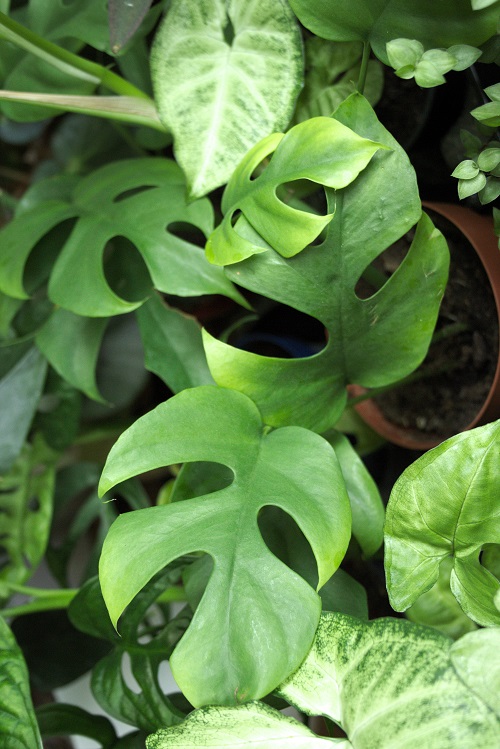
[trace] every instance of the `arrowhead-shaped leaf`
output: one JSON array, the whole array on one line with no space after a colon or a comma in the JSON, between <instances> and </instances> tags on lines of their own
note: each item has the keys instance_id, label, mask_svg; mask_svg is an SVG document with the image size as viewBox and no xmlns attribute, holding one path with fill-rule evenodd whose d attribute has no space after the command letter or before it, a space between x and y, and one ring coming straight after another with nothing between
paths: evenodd
<instances>
[{"instance_id":1,"label":"arrowhead-shaped leaf","mask_svg":"<svg viewBox=\"0 0 500 749\"><path fill-rule=\"evenodd\" d=\"M387 510L385 536L387 586L392 606L402 612L438 580L440 562L452 556L451 589L466 614L480 625L500 625L500 614L494 604L494 596L500 588L499 580L480 563L481 549L486 544L497 544L500 537L500 504L496 479L500 460L500 420L453 437L427 453L406 469L394 486Z\"/></svg>"},{"instance_id":2,"label":"arrowhead-shaped leaf","mask_svg":"<svg viewBox=\"0 0 500 749\"><path fill-rule=\"evenodd\" d=\"M361 137L334 119L327 117L317 117L296 125L285 135L277 133L269 136L259 143L244 157L231 178L223 196L222 209L225 214L223 221L209 238L206 248L207 258L215 264L224 265L240 261L254 254L265 251L267 244L253 244L237 233L232 225L235 212L240 210L257 233L283 257L294 256L314 240L331 220L333 212L324 216L296 209L282 202L275 193L280 185L300 179L307 179L332 188L340 189L350 184L367 165L381 145ZM257 166L274 151L272 160L260 175L252 180L252 175Z\"/></svg>"},{"instance_id":3,"label":"arrowhead-shaped leaf","mask_svg":"<svg viewBox=\"0 0 500 749\"><path fill-rule=\"evenodd\" d=\"M428 749L471 749L494 749L498 743L500 721L491 708L488 695L477 689L478 683L472 681L478 676L469 670L477 652L485 664L487 655L494 659L498 648L498 635L480 644L485 650L478 652L477 633L469 633L454 645L450 639L426 627L422 627L403 620L381 619L367 624L343 614L323 614L313 647L302 665L279 689L281 696L307 714L327 716L339 724L357 749L393 746L399 749L412 749L420 744ZM461 643L470 645L461 649L464 659L458 670L455 665L454 651ZM499 676L497 672L484 680L483 685L492 687ZM463 681L463 672L471 675Z\"/></svg>"},{"instance_id":4,"label":"arrowhead-shaped leaf","mask_svg":"<svg viewBox=\"0 0 500 749\"><path fill-rule=\"evenodd\" d=\"M214 570L189 628L172 655L171 664L177 682L191 703L198 706L211 703L232 704L266 695L302 661L312 641L321 609L320 598L303 579L280 562L267 548L257 527L258 512L267 505L276 505L293 517L310 543L318 566L319 587L323 585L339 566L350 538L350 507L340 469L331 446L319 436L295 426L267 433L255 404L239 392L204 385L178 394L139 420L124 433L110 453L101 481L102 492L130 476L161 466L187 461L210 461L228 466L234 472L233 484L205 496L122 515L111 528L104 545L100 568L101 589L113 623L154 574L177 557L202 550L214 559Z\"/></svg>"},{"instance_id":5,"label":"arrowhead-shaped leaf","mask_svg":"<svg viewBox=\"0 0 500 749\"><path fill-rule=\"evenodd\" d=\"M401 38L415 39L422 43L426 49L443 47L448 48L459 40L463 44L478 46L495 34L499 11L492 8L474 11L470 0L441 0L438 5L432 0L336 0L332 3L321 0L290 0L290 4L302 24L320 37L337 41L361 41L370 43L377 57L388 65L386 43L391 40Z\"/></svg>"},{"instance_id":6,"label":"arrowhead-shaped leaf","mask_svg":"<svg viewBox=\"0 0 500 749\"><path fill-rule=\"evenodd\" d=\"M77 314L92 317L102 317L124 313L140 306L152 285L160 291L182 296L218 293L243 301L221 270L208 263L201 249L169 232L168 226L180 222L191 224L208 236L213 226L213 211L209 201L204 199L187 204L182 172L175 163L166 159L147 158L121 161L109 164L78 180L56 177L35 184L25 197L15 218L0 233L0 288L12 297L24 298L23 273L28 258L35 244L57 225L68 219L78 218L53 267L49 284L49 296L58 305ZM103 256L107 243L118 237L124 237L135 246L142 256L151 280L139 285L135 301L127 301L112 290L103 269ZM128 273L131 278L119 279L136 287L142 269L135 266L132 256L127 264L121 263L117 271Z\"/></svg>"},{"instance_id":7,"label":"arrowhead-shaped leaf","mask_svg":"<svg viewBox=\"0 0 500 749\"><path fill-rule=\"evenodd\" d=\"M13 635L4 619L0 617L0 732L4 749L43 749L31 699L28 671L21 651L17 644Z\"/></svg>"},{"instance_id":8,"label":"arrowhead-shaped leaf","mask_svg":"<svg viewBox=\"0 0 500 749\"><path fill-rule=\"evenodd\" d=\"M242 286L289 305L320 320L328 331L328 344L319 354L301 359L280 359L261 356L234 348L203 333L208 362L215 382L244 392L256 402L266 423L273 425L299 424L322 433L337 421L346 403L346 384L355 383L370 387L386 385L403 378L419 365L427 352L446 282L449 258L445 240L425 214L420 220L412 245L405 259L382 288L367 299L359 299L354 290L361 275L380 253L410 230L422 214L414 172L404 151L381 124L365 99L355 93L339 107L333 116L365 138L384 143L392 150L379 150L366 168L352 184L342 190L328 192L330 209L336 213L329 225L325 241L319 246L311 246L293 258L286 259L271 249L225 269L227 275ZM245 220L240 218L241 232L258 243L259 237Z\"/></svg>"},{"instance_id":9,"label":"arrowhead-shaped leaf","mask_svg":"<svg viewBox=\"0 0 500 749\"><path fill-rule=\"evenodd\" d=\"M156 37L151 56L152 76L159 116L174 136L176 158L186 174L192 196L199 197L225 183L244 154L265 136L285 128L292 116L294 104L302 82L303 63L300 30L286 0L276 0L271 5L265 0L198 0L194 3L172 0L168 14Z\"/></svg>"}]
</instances>

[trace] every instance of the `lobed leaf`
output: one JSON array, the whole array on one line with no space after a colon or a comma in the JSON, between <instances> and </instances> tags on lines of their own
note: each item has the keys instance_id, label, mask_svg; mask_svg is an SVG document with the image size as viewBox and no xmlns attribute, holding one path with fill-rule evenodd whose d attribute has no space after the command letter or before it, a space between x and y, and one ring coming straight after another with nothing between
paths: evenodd
<instances>
[{"instance_id":1,"label":"lobed leaf","mask_svg":"<svg viewBox=\"0 0 500 749\"><path fill-rule=\"evenodd\" d=\"M454 560L451 575L451 589L465 613L476 622L484 626L500 624L500 615L493 602L494 597L500 587L500 581L479 562L483 545L500 543L500 512L495 480L500 454L500 420L453 437L422 456L403 473L394 486L387 509L385 532L385 560L387 584L391 605L397 610L405 610L437 581L441 562L450 557Z\"/></svg>"},{"instance_id":2,"label":"lobed leaf","mask_svg":"<svg viewBox=\"0 0 500 749\"><path fill-rule=\"evenodd\" d=\"M292 258L316 238L332 218L333 213L322 216L294 208L282 202L276 194L279 185L301 179L307 179L338 190L350 184L367 165L373 156L383 145L361 137L334 119L319 116L296 125L285 135L277 134L270 135L254 147L243 159L233 174L224 193L222 204L224 215L223 221L210 236L206 248L207 259L218 265L228 265L264 251L267 247L250 242L237 233L232 224L236 211L240 211L258 234L282 256ZM258 177L252 178L255 168L273 152L271 162Z\"/></svg>"},{"instance_id":3,"label":"lobed leaf","mask_svg":"<svg viewBox=\"0 0 500 749\"><path fill-rule=\"evenodd\" d=\"M286 126L291 118L296 97L301 87L303 70L301 35L297 24L286 0L276 0L271 5L265 0L199 0L195 3L172 0L168 13L156 36L151 55L152 78L159 115L165 126L173 133L176 158L186 174L191 197L199 197L225 183L244 154L265 136Z\"/></svg>"},{"instance_id":4,"label":"lobed leaf","mask_svg":"<svg viewBox=\"0 0 500 749\"><path fill-rule=\"evenodd\" d=\"M337 109L333 117L365 137L389 147L376 153L358 179L342 190L328 191L329 211L335 214L328 227L326 238L320 246L311 246L293 258L285 258L271 249L225 269L228 277L247 288L293 307L321 321L328 331L327 346L316 355L299 359L281 359L261 356L234 348L217 340L204 331L204 343L210 370L217 384L244 392L257 403L265 422L273 426L295 423L322 433L336 423L346 404L348 383L357 383L369 387L387 385L404 377L419 365L427 352L447 278L449 258L446 242L427 216L422 214L414 172L404 151L380 123L367 101L355 93ZM367 299L360 299L354 291L360 276L380 253L410 230L420 217L416 233L406 258L382 288ZM263 241L244 219L240 219L238 231L256 242Z\"/></svg>"},{"instance_id":5,"label":"lobed leaf","mask_svg":"<svg viewBox=\"0 0 500 749\"><path fill-rule=\"evenodd\" d=\"M171 658L172 671L180 687L192 704L233 704L267 694L300 663L312 641L320 613L320 599L311 587L270 553L257 528L257 516L263 507L276 505L295 519L315 552L320 588L339 566L350 538L350 508L338 462L330 445L319 436L295 426L266 434L257 408L244 394L207 385L181 392L137 421L118 441L109 456L101 481L101 491L106 491L126 477L176 462L209 461L230 467L235 476L231 485L207 495L123 515L114 523L105 542L100 565L101 588L113 623L154 574L175 558L197 551L204 551L214 559L214 570L191 624Z\"/></svg>"}]
</instances>

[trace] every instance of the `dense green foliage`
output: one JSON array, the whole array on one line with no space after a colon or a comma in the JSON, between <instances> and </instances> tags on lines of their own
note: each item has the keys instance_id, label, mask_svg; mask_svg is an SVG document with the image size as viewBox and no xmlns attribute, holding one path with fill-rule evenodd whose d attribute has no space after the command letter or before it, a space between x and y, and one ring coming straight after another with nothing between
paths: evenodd
<instances>
[{"instance_id":1,"label":"dense green foliage","mask_svg":"<svg viewBox=\"0 0 500 749\"><path fill-rule=\"evenodd\" d=\"M500 740L500 502L498 488L500 421L453 436L409 465L394 486L387 508L359 453L370 438L350 443L348 385L387 389L412 375L429 351L449 273L447 240L423 209L411 158L376 113L385 77L425 88L446 84L446 74L495 57L500 0L133 0L0 0L0 139L8 157L0 178L19 176L18 154L36 153L29 181L0 192L0 728L9 749L38 749L49 736L85 736L106 749L153 749L209 747L384 749L423 746L429 749L496 749ZM460 194L492 203L499 193L498 84L485 88L490 100L474 110L480 136L464 135L466 159L455 168ZM244 349L244 327L270 306L306 316L327 333L324 345L281 356ZM33 709L30 686L49 691L91 670L91 690L105 716L56 702ZM388 279L377 268L384 251L407 241L408 251ZM290 704L304 716L325 716L330 739L279 711ZM44 558L59 587L52 590L26 585ZM386 609L409 614L368 619L378 585ZM159 674L168 659L181 693L166 694ZM378 583L384 542L386 587ZM112 718L132 727L118 737Z\"/></svg>"}]
</instances>

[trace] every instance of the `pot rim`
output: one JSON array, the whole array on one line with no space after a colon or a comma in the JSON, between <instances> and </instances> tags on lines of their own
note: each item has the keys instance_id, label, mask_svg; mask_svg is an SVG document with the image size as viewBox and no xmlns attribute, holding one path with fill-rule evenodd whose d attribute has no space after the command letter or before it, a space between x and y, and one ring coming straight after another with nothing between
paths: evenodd
<instances>
[{"instance_id":1,"label":"pot rim","mask_svg":"<svg viewBox=\"0 0 500 749\"><path fill-rule=\"evenodd\" d=\"M422 205L448 220L458 228L473 247L487 274L494 297L499 327L499 347L500 345L500 255L491 217L476 213L468 208L460 205L424 201ZM355 409L368 425L390 442L409 449L425 451L436 446L452 435L431 436L414 429L407 429L392 423L384 416L374 400L369 399L356 405ZM485 401L473 420L462 430L466 431L500 417L500 355L499 355L493 380ZM366 388L356 385L349 385L349 396L356 397L366 392Z\"/></svg>"}]
</instances>

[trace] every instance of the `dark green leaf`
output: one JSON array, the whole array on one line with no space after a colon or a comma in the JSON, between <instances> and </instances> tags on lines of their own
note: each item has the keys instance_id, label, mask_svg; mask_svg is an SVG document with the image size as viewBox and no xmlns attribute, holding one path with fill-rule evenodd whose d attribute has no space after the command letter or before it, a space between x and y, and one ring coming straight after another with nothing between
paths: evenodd
<instances>
[{"instance_id":1,"label":"dark green leaf","mask_svg":"<svg viewBox=\"0 0 500 749\"><path fill-rule=\"evenodd\" d=\"M208 386L183 391L138 420L119 440L111 452L101 480L101 490L107 490L125 477L158 467L184 461L212 461L229 466L236 476L230 486L202 497L122 515L112 527L104 546L100 569L101 586L113 623L153 575L174 559L192 552L205 550L215 561L213 574L192 623L172 656L171 665L177 682L192 704L233 703L269 693L303 658L317 624L321 602L311 587L274 557L263 542L256 525L258 512L267 505L277 505L297 521L312 547L316 558L320 588L340 564L350 536L350 509L340 469L331 446L320 437L296 426L265 434L259 412L247 397L234 391ZM249 631L248 617L251 610L253 625Z\"/></svg>"},{"instance_id":2,"label":"dark green leaf","mask_svg":"<svg viewBox=\"0 0 500 749\"><path fill-rule=\"evenodd\" d=\"M54 370L50 369L45 388L45 392L40 401L37 414L33 425L35 430L39 430L48 446L54 450L61 452L71 445L75 439L79 428L82 402L82 396L78 391L62 379Z\"/></svg>"},{"instance_id":3,"label":"dark green leaf","mask_svg":"<svg viewBox=\"0 0 500 749\"><path fill-rule=\"evenodd\" d=\"M103 716L92 714L76 706L58 703L51 703L39 707L36 711L36 716L42 737L61 736L83 736L98 742L103 749L115 749L117 737L113 726L109 720Z\"/></svg>"},{"instance_id":4,"label":"dark green leaf","mask_svg":"<svg viewBox=\"0 0 500 749\"><path fill-rule=\"evenodd\" d=\"M109 0L108 5L108 9L110 36L110 42L113 53L117 54L127 43L135 33L148 11L152 3L152 0Z\"/></svg>"},{"instance_id":5,"label":"dark green leaf","mask_svg":"<svg viewBox=\"0 0 500 749\"><path fill-rule=\"evenodd\" d=\"M0 616L0 732L4 749L43 749L31 699L28 672L21 652L9 628L4 619Z\"/></svg>"}]
</instances>

